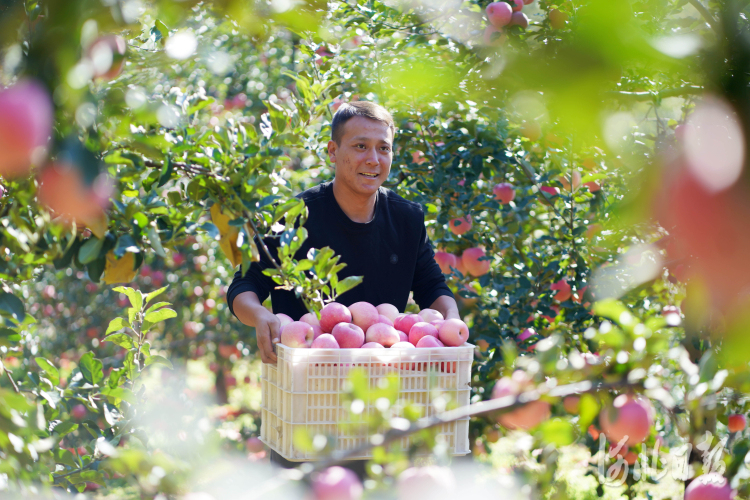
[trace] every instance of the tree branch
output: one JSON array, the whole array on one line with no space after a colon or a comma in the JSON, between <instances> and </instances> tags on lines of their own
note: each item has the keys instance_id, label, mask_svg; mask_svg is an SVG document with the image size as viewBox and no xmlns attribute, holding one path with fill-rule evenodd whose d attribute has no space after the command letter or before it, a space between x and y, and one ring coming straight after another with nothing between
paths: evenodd
<instances>
[{"instance_id":1,"label":"tree branch","mask_svg":"<svg viewBox=\"0 0 750 500\"><path fill-rule=\"evenodd\" d=\"M672 97L677 97L702 94L704 91L704 87L695 85L689 85L671 89L667 89L657 92L639 91L641 92L619 91L607 92L614 97L622 97L640 101L643 100L657 100Z\"/></svg>"},{"instance_id":2,"label":"tree branch","mask_svg":"<svg viewBox=\"0 0 750 500\"><path fill-rule=\"evenodd\" d=\"M411 424L405 429L391 429L380 439L372 439L366 444L344 452L335 452L327 459L315 462L311 468L307 465L304 470L296 469L285 470L275 477L263 484L245 498L250 499L259 499L290 480L298 480L362 454L375 447L384 445L401 439L411 434L462 419L514 408L540 399L542 395L539 391L530 391L517 396L508 396L479 402L462 407ZM639 385L623 381L609 383L584 381L556 387L550 390L545 395L551 397L559 398L571 395L627 387L632 387Z\"/></svg>"},{"instance_id":3,"label":"tree branch","mask_svg":"<svg viewBox=\"0 0 750 500\"><path fill-rule=\"evenodd\" d=\"M703 17L706 21L709 26L716 32L719 37L723 37L723 34L719 27L718 23L713 17L707 9L697 0L688 0L688 1Z\"/></svg>"}]
</instances>

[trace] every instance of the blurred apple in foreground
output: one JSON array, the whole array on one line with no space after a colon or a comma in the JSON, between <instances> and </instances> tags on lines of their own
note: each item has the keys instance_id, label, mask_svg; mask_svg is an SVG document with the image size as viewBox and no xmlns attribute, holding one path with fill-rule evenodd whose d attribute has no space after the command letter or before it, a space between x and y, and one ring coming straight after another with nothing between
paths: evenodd
<instances>
[{"instance_id":1,"label":"blurred apple in foreground","mask_svg":"<svg viewBox=\"0 0 750 500\"><path fill-rule=\"evenodd\" d=\"M87 186L79 169L72 165L60 162L48 164L39 174L38 179L39 185L37 195L40 202L45 205L57 215L73 221L82 222L91 227L103 216L105 207L107 207L112 191L112 184L104 174L99 175L91 186Z\"/></svg>"},{"instance_id":2,"label":"blurred apple in foreground","mask_svg":"<svg viewBox=\"0 0 750 500\"><path fill-rule=\"evenodd\" d=\"M684 500L730 500L735 498L736 493L731 487L727 480L720 474L716 472L713 472L696 477L685 489Z\"/></svg>"},{"instance_id":3,"label":"blurred apple in foreground","mask_svg":"<svg viewBox=\"0 0 750 500\"><path fill-rule=\"evenodd\" d=\"M600 422L602 430L610 442L618 443L627 436L626 446L631 446L640 443L646 439L650 433L654 417L654 410L649 400L644 398L636 397L626 394L622 394L616 397L611 407L605 407L600 414Z\"/></svg>"},{"instance_id":4,"label":"blurred apple in foreground","mask_svg":"<svg viewBox=\"0 0 750 500\"><path fill-rule=\"evenodd\" d=\"M0 176L11 178L26 175L31 165L42 163L46 154L46 147L53 127L53 106L47 90L40 84L34 81L24 80L11 87L0 91Z\"/></svg>"},{"instance_id":5,"label":"blurred apple in foreground","mask_svg":"<svg viewBox=\"0 0 750 500\"><path fill-rule=\"evenodd\" d=\"M456 481L453 473L449 468L436 466L423 466L410 468L401 473L397 481L397 494L398 500L409 500L443 498L447 498L456 488Z\"/></svg>"},{"instance_id":6,"label":"blurred apple in foreground","mask_svg":"<svg viewBox=\"0 0 750 500\"><path fill-rule=\"evenodd\" d=\"M312 481L312 488L315 500L355 500L361 498L363 493L363 488L358 478L354 472L349 469L338 466L333 466L316 475Z\"/></svg>"}]
</instances>

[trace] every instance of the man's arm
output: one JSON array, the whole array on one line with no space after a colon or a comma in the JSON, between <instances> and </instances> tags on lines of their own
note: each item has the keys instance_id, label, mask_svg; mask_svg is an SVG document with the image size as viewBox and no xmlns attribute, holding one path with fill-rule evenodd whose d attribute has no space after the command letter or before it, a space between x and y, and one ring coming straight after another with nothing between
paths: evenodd
<instances>
[{"instance_id":1,"label":"man's arm","mask_svg":"<svg viewBox=\"0 0 750 500\"><path fill-rule=\"evenodd\" d=\"M461 319L459 313L456 301L453 297L445 295L439 297L431 304L430 308L439 311L445 319Z\"/></svg>"},{"instance_id":2,"label":"man's arm","mask_svg":"<svg viewBox=\"0 0 750 500\"><path fill-rule=\"evenodd\" d=\"M269 364L275 364L277 361L277 357L274 351L274 344L278 343L280 339L280 319L263 306L255 292L247 291L238 294L233 301L233 310L238 319L244 324L255 328L256 332L257 343L260 350L262 361Z\"/></svg>"}]
</instances>

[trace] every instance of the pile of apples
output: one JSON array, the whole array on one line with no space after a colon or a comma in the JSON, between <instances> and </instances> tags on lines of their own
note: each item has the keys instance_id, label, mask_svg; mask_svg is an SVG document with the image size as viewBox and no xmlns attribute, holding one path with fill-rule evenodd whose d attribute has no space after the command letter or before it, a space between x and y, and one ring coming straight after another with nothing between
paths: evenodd
<instances>
[{"instance_id":1,"label":"pile of apples","mask_svg":"<svg viewBox=\"0 0 750 500\"><path fill-rule=\"evenodd\" d=\"M400 313L396 307L386 303L375 306L367 302L357 302L348 307L332 301L321 309L319 320L314 313L308 313L302 316L299 321L293 321L287 314L275 314L281 321L280 343L288 347L332 349L347 348L388 348L399 349L448 347L461 346L467 341L469 334L468 326L459 319L444 319L441 313L432 309L424 309L417 314Z\"/></svg>"}]
</instances>

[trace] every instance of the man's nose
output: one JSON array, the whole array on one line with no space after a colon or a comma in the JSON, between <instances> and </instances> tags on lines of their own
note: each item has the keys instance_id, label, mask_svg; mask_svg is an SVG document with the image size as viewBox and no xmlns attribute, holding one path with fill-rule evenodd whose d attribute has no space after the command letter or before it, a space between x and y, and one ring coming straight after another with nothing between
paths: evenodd
<instances>
[{"instance_id":1,"label":"man's nose","mask_svg":"<svg viewBox=\"0 0 750 500\"><path fill-rule=\"evenodd\" d=\"M368 164L373 164L377 165L379 163L379 159L378 154L376 149L370 149L367 156L366 160Z\"/></svg>"}]
</instances>

